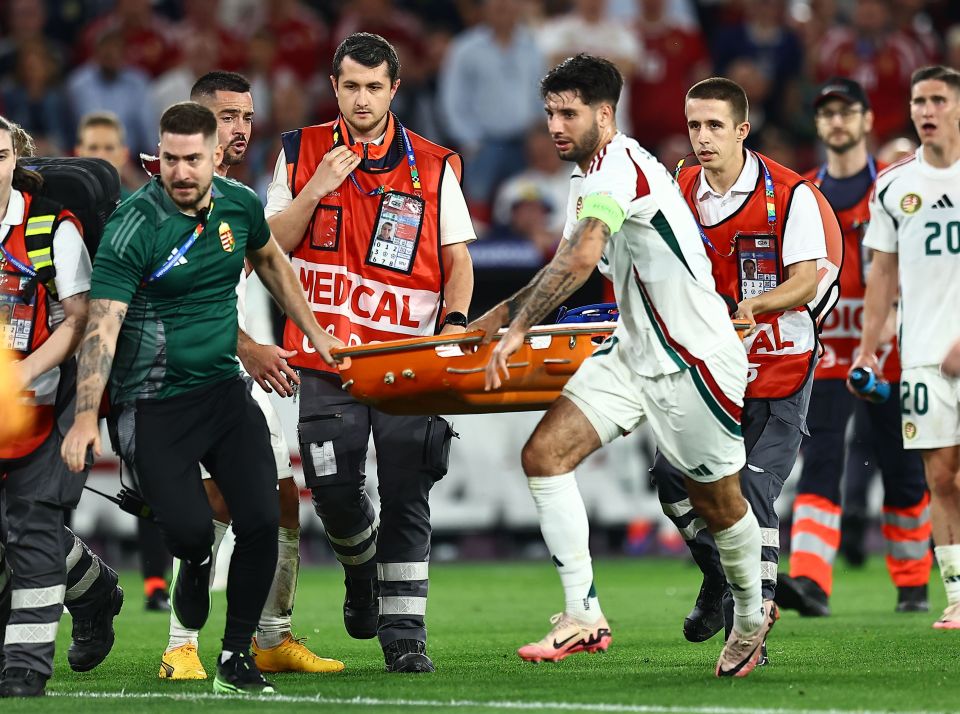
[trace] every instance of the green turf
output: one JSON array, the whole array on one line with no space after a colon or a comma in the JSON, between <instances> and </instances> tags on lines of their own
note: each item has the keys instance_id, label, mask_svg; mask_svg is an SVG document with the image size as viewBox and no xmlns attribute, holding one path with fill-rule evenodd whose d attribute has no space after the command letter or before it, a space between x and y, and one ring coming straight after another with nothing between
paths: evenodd
<instances>
[{"instance_id":1,"label":"green turf","mask_svg":"<svg viewBox=\"0 0 960 714\"><path fill-rule=\"evenodd\" d=\"M606 655L575 655L560 663L534 665L518 660L514 648L547 632L549 616L563 607L554 567L544 562L497 564L437 564L431 568L429 652L438 666L436 675L387 675L376 641L354 641L344 633L340 619L342 588L338 567L302 571L294 618L295 629L317 653L346 661L346 671L336 675L272 675L282 695L321 697L317 703L216 700L211 694L212 682L162 682L157 679L159 657L166 640L167 617L144 612L137 577L126 575L127 603L116 622L117 643L108 661L89 674L73 673L64 662L71 622L66 617L59 636L56 672L47 689L53 695L44 701L4 702L2 711L217 711L292 710L360 712L410 711L504 711L505 706L439 705L448 702L505 702L523 712L548 703L612 705L607 711L665 711L721 712L787 710L955 711L960 693L960 634L931 630L934 615L898 615L893 612L895 593L878 558L866 570L838 572L831 618L811 621L786 612L768 641L772 663L743 680L717 680L712 673L721 645L720 637L698 646L682 640L681 623L699 588L699 574L685 562L649 560L616 560L596 563L597 587L615 639ZM215 598L214 615L201 637L201 656L209 673L213 671L222 625L223 595ZM152 693L150 699L90 698L77 693ZM931 588L934 613L945 605L942 588L936 581ZM381 704L342 702L357 697L378 700Z\"/></svg>"}]
</instances>

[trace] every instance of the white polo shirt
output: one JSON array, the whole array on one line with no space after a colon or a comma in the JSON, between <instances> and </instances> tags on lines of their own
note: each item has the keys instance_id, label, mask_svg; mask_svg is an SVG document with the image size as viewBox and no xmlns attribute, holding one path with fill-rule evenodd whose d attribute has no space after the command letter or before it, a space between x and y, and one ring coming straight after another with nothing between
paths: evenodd
<instances>
[{"instance_id":1,"label":"white polo shirt","mask_svg":"<svg viewBox=\"0 0 960 714\"><path fill-rule=\"evenodd\" d=\"M777 216L778 221L785 222L781 258L784 266L806 261L821 259L827 256L825 236L817 201L809 186L802 184L795 189L788 216ZM698 214L701 224L705 226L714 226L734 214L755 190L759 180L763 191L759 162L753 151L746 151L746 160L738 178L725 194L718 194L709 184L706 170L701 171L696 193Z\"/></svg>"}]
</instances>

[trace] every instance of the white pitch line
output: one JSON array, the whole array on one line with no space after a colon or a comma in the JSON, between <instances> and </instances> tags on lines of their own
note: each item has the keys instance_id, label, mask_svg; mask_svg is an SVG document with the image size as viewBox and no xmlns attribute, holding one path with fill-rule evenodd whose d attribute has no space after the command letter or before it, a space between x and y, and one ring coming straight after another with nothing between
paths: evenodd
<instances>
[{"instance_id":1,"label":"white pitch line","mask_svg":"<svg viewBox=\"0 0 960 714\"><path fill-rule=\"evenodd\" d=\"M370 697L345 698L301 695L277 695L257 697L208 693L167 694L158 692L64 692L48 691L48 696L64 698L135 700L206 701L256 701L260 703L297 704L326 704L343 706L440 708L482 708L524 711L579 711L621 714L949 714L944 711L915 710L899 712L886 710L882 711L833 709L788 709L721 707L698 707L589 703L460 700L433 700L381 699Z\"/></svg>"}]
</instances>

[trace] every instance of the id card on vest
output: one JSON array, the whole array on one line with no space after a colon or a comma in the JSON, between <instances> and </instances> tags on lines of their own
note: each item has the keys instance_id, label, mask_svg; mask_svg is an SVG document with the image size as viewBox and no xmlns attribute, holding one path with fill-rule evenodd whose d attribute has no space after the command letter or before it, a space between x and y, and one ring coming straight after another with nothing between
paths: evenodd
<instances>
[{"instance_id":1,"label":"id card on vest","mask_svg":"<svg viewBox=\"0 0 960 714\"><path fill-rule=\"evenodd\" d=\"M0 346L26 355L30 353L37 313L38 303L36 293L30 303L24 299L24 290L31 278L21 273L2 271L0 275Z\"/></svg>"},{"instance_id":2,"label":"id card on vest","mask_svg":"<svg viewBox=\"0 0 960 714\"><path fill-rule=\"evenodd\" d=\"M420 197L396 191L388 191L382 195L372 234L366 259L367 263L405 274L410 274L413 268L423 222L424 202Z\"/></svg>"},{"instance_id":3,"label":"id card on vest","mask_svg":"<svg viewBox=\"0 0 960 714\"><path fill-rule=\"evenodd\" d=\"M756 297L777 287L779 283L779 255L777 238L773 234L758 232L741 232L736 235L735 241L741 300Z\"/></svg>"}]
</instances>

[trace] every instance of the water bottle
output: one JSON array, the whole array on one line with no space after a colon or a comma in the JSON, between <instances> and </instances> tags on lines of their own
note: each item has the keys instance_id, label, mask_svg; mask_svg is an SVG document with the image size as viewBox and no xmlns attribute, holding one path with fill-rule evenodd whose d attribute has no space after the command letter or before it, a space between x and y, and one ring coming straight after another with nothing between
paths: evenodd
<instances>
[{"instance_id":1,"label":"water bottle","mask_svg":"<svg viewBox=\"0 0 960 714\"><path fill-rule=\"evenodd\" d=\"M876 375L870 367L858 367L851 371L849 378L851 384L860 397L874 403L883 403L890 397L890 384Z\"/></svg>"}]
</instances>

